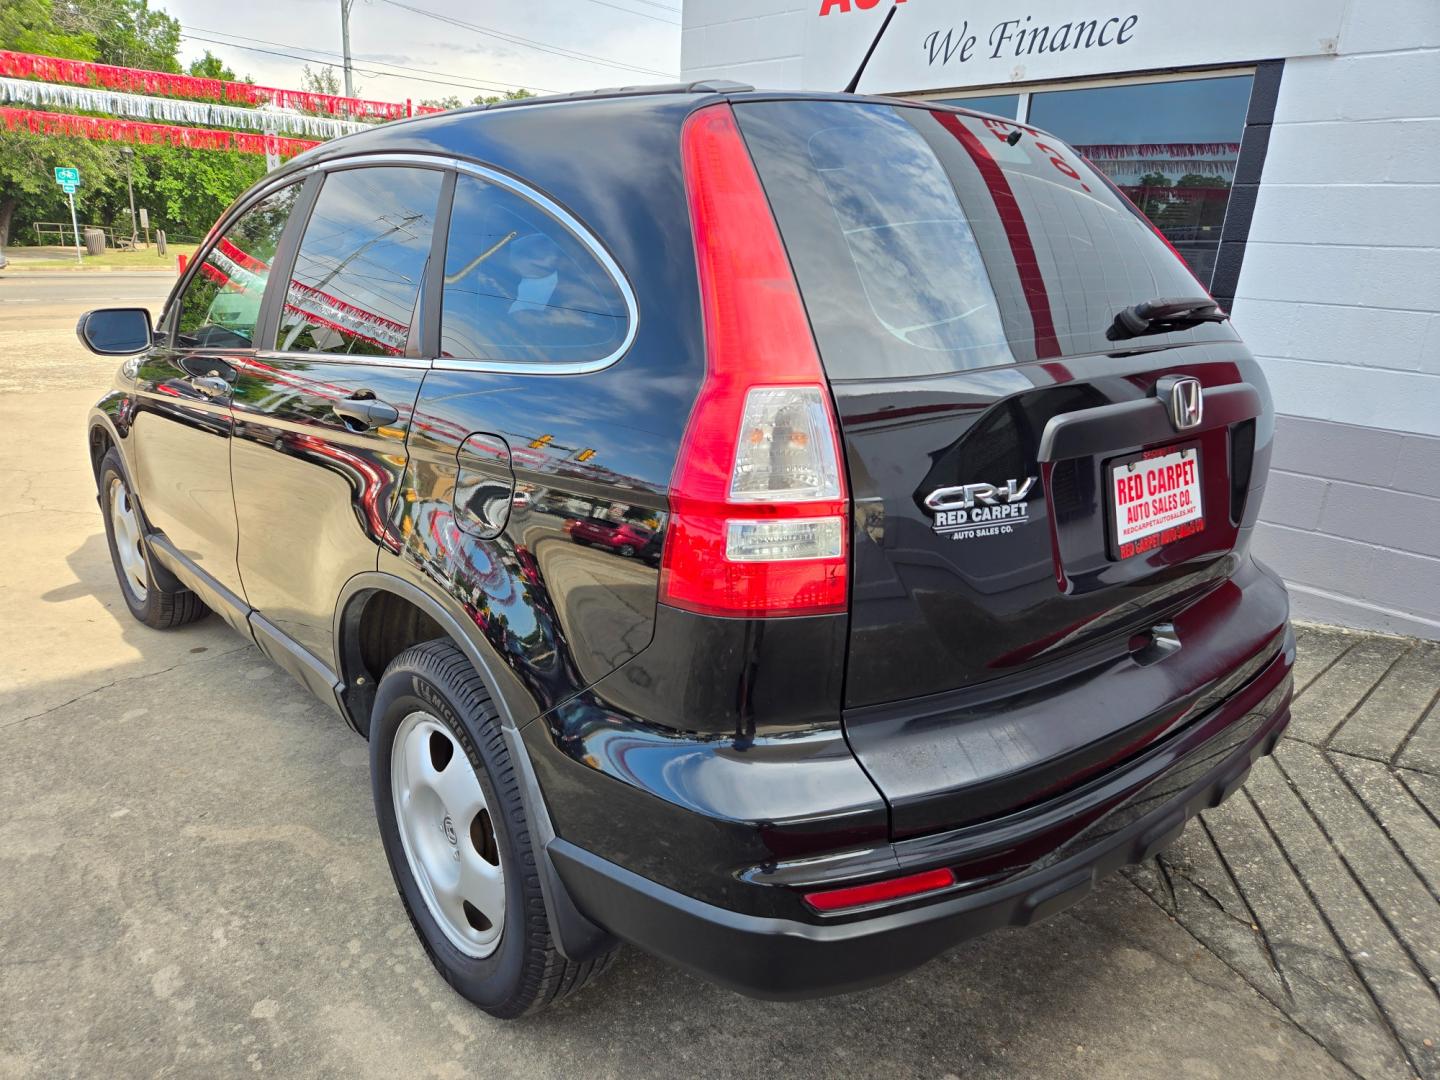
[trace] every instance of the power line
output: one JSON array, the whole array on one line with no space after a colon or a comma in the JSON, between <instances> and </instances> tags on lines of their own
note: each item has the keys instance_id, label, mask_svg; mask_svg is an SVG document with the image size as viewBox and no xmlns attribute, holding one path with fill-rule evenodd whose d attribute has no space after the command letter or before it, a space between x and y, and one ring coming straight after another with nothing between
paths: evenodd
<instances>
[{"instance_id":1,"label":"power line","mask_svg":"<svg viewBox=\"0 0 1440 1080\"><path fill-rule=\"evenodd\" d=\"M330 65L340 55L326 50L313 50L317 55L307 55L283 50L281 43L219 31L205 30L201 33L192 32L203 29L191 27L180 35L186 39L318 64ZM424 72L432 75L437 74L431 69L420 69L378 61L361 61L366 64L378 64L398 70L390 71L358 67L354 69L368 76L400 78L454 88L483 90L503 93L516 88L519 84L500 86L453 78L428 78L399 72ZM227 37L264 44L281 46L281 50L261 48L232 41L203 36L203 34L221 34ZM547 88L532 86L523 88L548 93L556 92Z\"/></svg>"},{"instance_id":2,"label":"power line","mask_svg":"<svg viewBox=\"0 0 1440 1080\"><path fill-rule=\"evenodd\" d=\"M487 36L567 58L622 70L634 71L669 79L678 78L675 73L626 64L593 54L553 46L517 35L513 35L437 13L424 10L397 0L382 0L392 6L429 18Z\"/></svg>"},{"instance_id":3,"label":"power line","mask_svg":"<svg viewBox=\"0 0 1440 1080\"><path fill-rule=\"evenodd\" d=\"M200 36L204 34L217 34L223 37L277 46L282 50L290 48L283 43L241 35L195 27L182 27L188 31L180 35L188 39L310 62L329 65L332 59L340 59L340 53L321 49L310 50L320 55L307 55L293 52L262 49L240 44L236 41L224 41ZM517 86L496 86L456 77L445 76L440 79L415 77L414 81L429 82L442 85L504 92ZM364 59L365 64L373 64L406 72L417 72L431 75L442 74L431 69L423 69ZM363 73L377 77L411 78L411 76L367 68ZM525 89L555 92L541 87L533 86Z\"/></svg>"},{"instance_id":4,"label":"power line","mask_svg":"<svg viewBox=\"0 0 1440 1080\"><path fill-rule=\"evenodd\" d=\"M679 21L639 11L612 3L607 0L590 0L590 2L632 15L649 19L669 25L676 26L682 25Z\"/></svg>"}]
</instances>

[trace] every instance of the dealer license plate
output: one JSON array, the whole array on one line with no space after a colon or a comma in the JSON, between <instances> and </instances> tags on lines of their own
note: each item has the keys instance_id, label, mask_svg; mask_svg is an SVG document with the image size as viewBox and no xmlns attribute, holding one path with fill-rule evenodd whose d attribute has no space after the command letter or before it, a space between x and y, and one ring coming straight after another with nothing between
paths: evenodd
<instances>
[{"instance_id":1,"label":"dealer license plate","mask_svg":"<svg viewBox=\"0 0 1440 1080\"><path fill-rule=\"evenodd\" d=\"M1180 450L1112 465L1110 469L1110 493L1112 532L1116 555L1123 560L1203 531L1204 525L1198 452L1195 446Z\"/></svg>"}]
</instances>

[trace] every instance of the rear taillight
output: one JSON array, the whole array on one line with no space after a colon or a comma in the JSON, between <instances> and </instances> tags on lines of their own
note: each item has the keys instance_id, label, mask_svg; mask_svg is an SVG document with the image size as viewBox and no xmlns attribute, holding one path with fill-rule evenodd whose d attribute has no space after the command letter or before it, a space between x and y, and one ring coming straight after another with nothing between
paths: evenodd
<instances>
[{"instance_id":1,"label":"rear taillight","mask_svg":"<svg viewBox=\"0 0 1440 1080\"><path fill-rule=\"evenodd\" d=\"M682 133L682 159L697 261L706 345L706 376L691 415L670 489L671 514L662 563L661 599L670 605L705 614L729 616L791 616L845 611L848 602L847 538L848 501L834 410L799 291L765 195L729 105L715 105L692 113Z\"/></svg>"}]
</instances>

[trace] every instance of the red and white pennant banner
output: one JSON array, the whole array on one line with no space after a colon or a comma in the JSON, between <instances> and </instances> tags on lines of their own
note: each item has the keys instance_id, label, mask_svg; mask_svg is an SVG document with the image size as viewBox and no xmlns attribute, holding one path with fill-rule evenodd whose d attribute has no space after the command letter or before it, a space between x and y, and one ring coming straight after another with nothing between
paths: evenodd
<instances>
[{"instance_id":1,"label":"red and white pennant banner","mask_svg":"<svg viewBox=\"0 0 1440 1080\"><path fill-rule=\"evenodd\" d=\"M246 153L273 154L285 159L318 145L319 141L264 134L178 126L109 118L70 115L15 108L0 108L0 120L7 131L26 130L39 134L79 137L95 140L128 142L144 145L167 145L206 150L234 150Z\"/></svg>"},{"instance_id":2,"label":"red and white pennant banner","mask_svg":"<svg viewBox=\"0 0 1440 1080\"><path fill-rule=\"evenodd\" d=\"M260 86L254 84L130 68L4 50L0 50L0 75L80 86L90 86L125 92L253 106L269 103L279 108L359 119L388 120L439 110L402 103L386 102Z\"/></svg>"},{"instance_id":3,"label":"red and white pennant banner","mask_svg":"<svg viewBox=\"0 0 1440 1080\"><path fill-rule=\"evenodd\" d=\"M391 355L403 355L409 327L341 300L330 294L292 279L287 288L286 310L299 314L308 321L370 342ZM246 253L226 238L221 238L199 268L203 274L230 290L257 293L264 289L268 264Z\"/></svg>"},{"instance_id":4,"label":"red and white pennant banner","mask_svg":"<svg viewBox=\"0 0 1440 1080\"><path fill-rule=\"evenodd\" d=\"M93 112L138 119L251 130L272 133L286 132L301 136L329 139L364 129L370 124L327 116L321 117L264 108L251 108L207 102L134 94L102 89L39 82L0 76L0 101L71 111Z\"/></svg>"}]
</instances>

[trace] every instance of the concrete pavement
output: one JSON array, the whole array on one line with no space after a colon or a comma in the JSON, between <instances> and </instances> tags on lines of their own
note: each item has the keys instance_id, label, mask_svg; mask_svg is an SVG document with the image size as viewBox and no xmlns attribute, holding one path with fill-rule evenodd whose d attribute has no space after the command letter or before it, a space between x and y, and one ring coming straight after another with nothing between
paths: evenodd
<instances>
[{"instance_id":1,"label":"concrete pavement","mask_svg":"<svg viewBox=\"0 0 1440 1080\"><path fill-rule=\"evenodd\" d=\"M492 1076L1289 1077L1440 1075L1425 1039L1437 1040L1434 951L1440 728L1433 704L1440 668L1430 648L1399 640L1307 630L1297 738L1231 803L1189 830L1164 862L1113 880L1082 905L1036 928L1000 933L962 946L894 985L850 997L783 1005L741 999L628 949L607 978L551 1013L510 1025L491 1020L454 995L429 966L396 898L374 830L365 745L285 675L215 620L163 634L131 621L113 580L84 448L84 413L108 384L113 364L85 354L73 339L74 318L88 305L163 298L166 277L66 274L60 287L0 275L0 427L9 450L1 464L12 544L0 571L0 636L7 648L0 704L0 1077L178 1075Z\"/></svg>"},{"instance_id":2,"label":"concrete pavement","mask_svg":"<svg viewBox=\"0 0 1440 1080\"><path fill-rule=\"evenodd\" d=\"M12 261L10 268L0 272L0 394L53 392L60 389L88 389L107 386L114 368L109 362L85 352L73 332L79 315L93 306L147 306L157 316L176 277L172 274L149 271L20 271Z\"/></svg>"}]
</instances>

